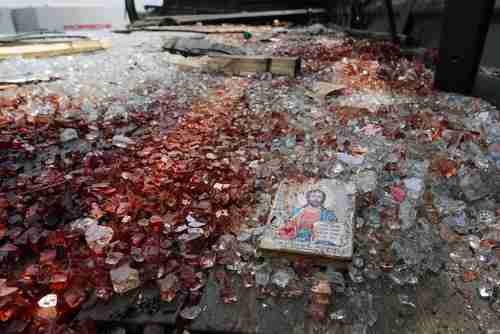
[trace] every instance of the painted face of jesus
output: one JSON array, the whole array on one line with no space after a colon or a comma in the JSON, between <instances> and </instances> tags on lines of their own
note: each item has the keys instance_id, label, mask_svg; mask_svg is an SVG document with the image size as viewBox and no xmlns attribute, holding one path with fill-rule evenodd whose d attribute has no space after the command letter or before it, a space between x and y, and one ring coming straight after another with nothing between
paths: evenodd
<instances>
[{"instance_id":1,"label":"painted face of jesus","mask_svg":"<svg viewBox=\"0 0 500 334\"><path fill-rule=\"evenodd\" d=\"M321 208L326 198L326 196L324 192L320 190L313 190L306 193L306 198L308 205L309 205L315 208Z\"/></svg>"}]
</instances>

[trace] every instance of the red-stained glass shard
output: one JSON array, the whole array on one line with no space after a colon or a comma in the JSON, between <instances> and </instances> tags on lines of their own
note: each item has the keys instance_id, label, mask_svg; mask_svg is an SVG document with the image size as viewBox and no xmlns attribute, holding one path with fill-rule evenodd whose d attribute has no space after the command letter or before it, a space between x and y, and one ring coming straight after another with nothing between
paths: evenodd
<instances>
[{"instance_id":1,"label":"red-stained glass shard","mask_svg":"<svg viewBox=\"0 0 500 334\"><path fill-rule=\"evenodd\" d=\"M40 318L46 320L51 320L56 318L58 314L57 308L58 302L59 297L55 294L49 294L38 300L37 305L35 312L35 315Z\"/></svg>"},{"instance_id":2,"label":"red-stained glass shard","mask_svg":"<svg viewBox=\"0 0 500 334\"><path fill-rule=\"evenodd\" d=\"M65 292L63 296L64 301L67 306L72 309L78 308L84 301L86 297L86 293L82 290L75 288Z\"/></svg>"},{"instance_id":3,"label":"red-stained glass shard","mask_svg":"<svg viewBox=\"0 0 500 334\"><path fill-rule=\"evenodd\" d=\"M7 280L5 279L0 279L0 298L5 298L3 297L11 296L20 290L18 289L20 288L9 286L7 284Z\"/></svg>"},{"instance_id":4,"label":"red-stained glass shard","mask_svg":"<svg viewBox=\"0 0 500 334\"><path fill-rule=\"evenodd\" d=\"M160 290L160 295L162 300L167 302L171 302L175 299L180 286L178 277L177 276L173 274L169 274L164 278L156 281Z\"/></svg>"},{"instance_id":5,"label":"red-stained glass shard","mask_svg":"<svg viewBox=\"0 0 500 334\"><path fill-rule=\"evenodd\" d=\"M68 271L61 271L59 272L54 272L51 274L50 283L50 288L54 291L60 291L65 289L68 285L70 276Z\"/></svg>"}]
</instances>

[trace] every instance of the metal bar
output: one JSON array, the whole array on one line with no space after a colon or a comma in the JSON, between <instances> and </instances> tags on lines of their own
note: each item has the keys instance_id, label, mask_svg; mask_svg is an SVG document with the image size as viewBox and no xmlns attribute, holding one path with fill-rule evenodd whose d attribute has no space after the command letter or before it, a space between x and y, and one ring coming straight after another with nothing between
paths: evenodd
<instances>
[{"instance_id":1,"label":"metal bar","mask_svg":"<svg viewBox=\"0 0 500 334\"><path fill-rule=\"evenodd\" d=\"M387 12L388 19L390 31L392 37L392 41L397 44L398 42L399 44L399 39L397 34L395 18L393 7L392 0L384 0Z\"/></svg>"},{"instance_id":2,"label":"metal bar","mask_svg":"<svg viewBox=\"0 0 500 334\"><path fill-rule=\"evenodd\" d=\"M476 78L483 50L495 4L495 0L485 0L465 1L447 0L445 10L445 15L441 35L441 40L439 54L439 60L437 65L434 88L446 91L467 94L471 92Z\"/></svg>"},{"instance_id":3,"label":"metal bar","mask_svg":"<svg viewBox=\"0 0 500 334\"><path fill-rule=\"evenodd\" d=\"M131 23L138 20L139 18L135 5L135 0L125 0L125 5L126 11L129 17Z\"/></svg>"},{"instance_id":4,"label":"metal bar","mask_svg":"<svg viewBox=\"0 0 500 334\"><path fill-rule=\"evenodd\" d=\"M163 20L171 20L179 24L187 24L199 22L212 22L228 20L234 20L250 18L259 18L282 17L298 15L319 14L326 14L326 10L322 8L314 8L310 9L284 10L268 11L244 12L225 14L216 14L194 15L181 15L169 16L149 17L145 19L145 21L152 20L150 21Z\"/></svg>"}]
</instances>

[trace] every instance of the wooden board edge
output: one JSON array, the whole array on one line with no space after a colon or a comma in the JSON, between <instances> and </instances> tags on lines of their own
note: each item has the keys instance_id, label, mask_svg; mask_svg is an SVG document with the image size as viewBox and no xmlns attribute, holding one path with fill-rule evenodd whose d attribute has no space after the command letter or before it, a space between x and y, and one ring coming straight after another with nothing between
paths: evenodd
<instances>
[{"instance_id":1,"label":"wooden board edge","mask_svg":"<svg viewBox=\"0 0 500 334\"><path fill-rule=\"evenodd\" d=\"M280 57L258 56L225 56L212 56L208 58L206 69L213 72L221 72L227 74L233 74L238 75L244 73L262 73L269 72L276 75L282 75L292 77L296 77L300 74L301 64L301 59L298 57Z\"/></svg>"},{"instance_id":2,"label":"wooden board edge","mask_svg":"<svg viewBox=\"0 0 500 334\"><path fill-rule=\"evenodd\" d=\"M0 59L7 59L12 57L35 58L42 58L63 55L94 52L111 48L111 43L107 41L93 40L89 41L79 41L65 42L51 45L49 44L34 44L27 46L25 44L24 49L19 49L16 51L13 46L5 47L0 47ZM6 53L1 54L2 48L7 51ZM13 51L10 53L8 52L9 47ZM38 46L39 50L36 50Z\"/></svg>"}]
</instances>

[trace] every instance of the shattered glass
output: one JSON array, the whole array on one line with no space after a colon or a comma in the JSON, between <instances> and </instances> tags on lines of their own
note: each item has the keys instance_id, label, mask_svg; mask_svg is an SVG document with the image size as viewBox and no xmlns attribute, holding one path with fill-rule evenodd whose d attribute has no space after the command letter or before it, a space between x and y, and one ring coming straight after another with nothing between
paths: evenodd
<instances>
[{"instance_id":1,"label":"shattered glass","mask_svg":"<svg viewBox=\"0 0 500 334\"><path fill-rule=\"evenodd\" d=\"M91 295L105 301L154 281L160 292L160 301L169 304L181 296L203 294L208 278L217 280L221 302L231 304L240 301L239 289L258 288L259 298L305 298L304 307L317 323L329 319L352 324L353 333L369 333L381 320L376 295L381 289L396 297L398 306L413 309L418 305L410 292L421 287L431 275L442 275L466 285L458 294L480 296L493 312L498 312L499 210L500 123L498 110L480 99L432 91L432 71L416 59L404 56L398 46L328 34L315 38L287 29L288 33L267 44L247 44L252 54L303 57L302 75L294 79L269 75L226 76L207 72L195 66L188 70L172 64L172 57L158 49L161 33L139 32L126 36L105 34L116 45L107 52L42 59L11 58L0 63L2 75L19 78L35 72L62 79L0 91L0 145L3 154L0 163L0 305L1 324L35 332L70 308L75 314ZM356 185L355 258L340 272L333 266L266 256L258 247L278 184L285 178L326 178L352 182ZM206 310L193 296L178 315L193 322ZM313 92L321 82L345 87L319 100ZM54 333L79 332L83 325L64 317L59 320L69 327ZM232 40L238 37L222 34L216 38ZM309 31L316 34L324 30L317 27ZM184 65L197 63L186 57Z\"/></svg>"}]
</instances>

